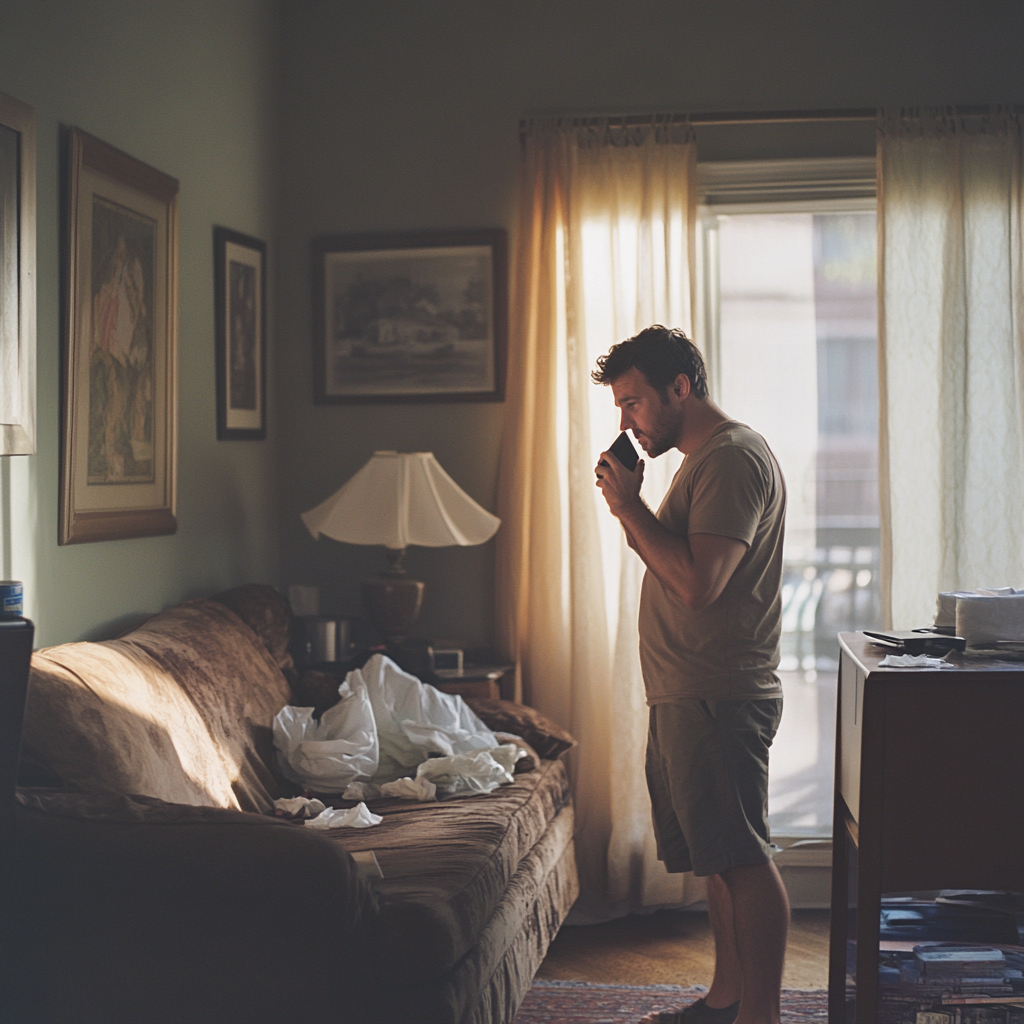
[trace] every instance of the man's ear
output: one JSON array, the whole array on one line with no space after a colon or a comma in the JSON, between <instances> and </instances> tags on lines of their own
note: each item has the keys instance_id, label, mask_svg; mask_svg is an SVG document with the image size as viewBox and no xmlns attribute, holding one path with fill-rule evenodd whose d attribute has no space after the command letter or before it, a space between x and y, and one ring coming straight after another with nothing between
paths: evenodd
<instances>
[{"instance_id":1,"label":"man's ear","mask_svg":"<svg viewBox=\"0 0 1024 1024\"><path fill-rule=\"evenodd\" d=\"M684 373L679 373L676 378L670 386L671 393L680 401L685 400L689 395L692 389L690 379L688 375Z\"/></svg>"}]
</instances>

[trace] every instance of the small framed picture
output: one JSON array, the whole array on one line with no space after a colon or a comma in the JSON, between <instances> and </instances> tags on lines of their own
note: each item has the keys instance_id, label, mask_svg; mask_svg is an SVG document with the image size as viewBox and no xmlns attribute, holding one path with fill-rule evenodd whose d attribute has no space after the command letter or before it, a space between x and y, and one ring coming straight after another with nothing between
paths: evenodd
<instances>
[{"instance_id":1,"label":"small framed picture","mask_svg":"<svg viewBox=\"0 0 1024 1024\"><path fill-rule=\"evenodd\" d=\"M64 319L63 434L59 543L66 544L173 533L176 529L177 269L177 180L76 128L67 133L67 212L63 251L65 270Z\"/></svg>"},{"instance_id":2,"label":"small framed picture","mask_svg":"<svg viewBox=\"0 0 1024 1024\"><path fill-rule=\"evenodd\" d=\"M216 342L217 435L219 440L266 439L265 334L266 242L222 227L214 227Z\"/></svg>"},{"instance_id":3,"label":"small framed picture","mask_svg":"<svg viewBox=\"0 0 1024 1024\"><path fill-rule=\"evenodd\" d=\"M315 400L319 403L501 401L504 397L507 321L507 235L502 229L387 235L359 235L322 238L314 241Z\"/></svg>"}]
</instances>

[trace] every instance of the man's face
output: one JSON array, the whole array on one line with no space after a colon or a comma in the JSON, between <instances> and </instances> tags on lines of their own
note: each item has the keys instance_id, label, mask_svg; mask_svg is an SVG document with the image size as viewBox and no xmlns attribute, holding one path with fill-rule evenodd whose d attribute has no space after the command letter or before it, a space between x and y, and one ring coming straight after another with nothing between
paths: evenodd
<instances>
[{"instance_id":1,"label":"man's face","mask_svg":"<svg viewBox=\"0 0 1024 1024\"><path fill-rule=\"evenodd\" d=\"M643 373L635 367L631 367L611 384L616 406L620 409L620 430L630 430L648 457L654 458L677 446L682 436L683 422L683 408L670 392L667 396L650 385Z\"/></svg>"}]
</instances>

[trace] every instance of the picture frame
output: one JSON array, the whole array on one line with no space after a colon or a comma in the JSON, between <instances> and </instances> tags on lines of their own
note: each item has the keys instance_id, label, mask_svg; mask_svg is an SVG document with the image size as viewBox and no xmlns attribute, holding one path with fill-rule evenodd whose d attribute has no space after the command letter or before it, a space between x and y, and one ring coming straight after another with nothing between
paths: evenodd
<instances>
[{"instance_id":1,"label":"picture frame","mask_svg":"<svg viewBox=\"0 0 1024 1024\"><path fill-rule=\"evenodd\" d=\"M508 321L507 233L499 228L463 231L325 236L313 241L314 321L314 401L319 404L458 402L487 402L504 400Z\"/></svg>"},{"instance_id":2,"label":"picture frame","mask_svg":"<svg viewBox=\"0 0 1024 1024\"><path fill-rule=\"evenodd\" d=\"M214 248L216 332L217 440L264 440L266 436L266 242L223 227L214 227Z\"/></svg>"},{"instance_id":3,"label":"picture frame","mask_svg":"<svg viewBox=\"0 0 1024 1024\"><path fill-rule=\"evenodd\" d=\"M0 456L29 455L36 452L36 122L33 107L0 92Z\"/></svg>"},{"instance_id":4,"label":"picture frame","mask_svg":"<svg viewBox=\"0 0 1024 1024\"><path fill-rule=\"evenodd\" d=\"M167 534L176 532L177 302L178 248L177 223L178 181L75 127L65 133L66 198L63 249L64 292L61 478L59 544L68 544Z\"/></svg>"}]
</instances>

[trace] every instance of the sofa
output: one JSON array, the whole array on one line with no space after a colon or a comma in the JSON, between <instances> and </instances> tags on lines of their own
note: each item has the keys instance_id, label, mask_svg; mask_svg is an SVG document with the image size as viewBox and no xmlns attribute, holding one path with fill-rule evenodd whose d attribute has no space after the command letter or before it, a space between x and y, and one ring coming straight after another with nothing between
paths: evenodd
<instances>
[{"instance_id":1,"label":"sofa","mask_svg":"<svg viewBox=\"0 0 1024 1024\"><path fill-rule=\"evenodd\" d=\"M252 585L168 609L115 641L63 644L34 654L25 709L13 860L8 872L12 932L5 1019L27 1022L271 1024L294 1021L340 1024L510 1024L546 950L577 895L572 808L563 754L573 739L530 709L500 701L481 701L478 712L489 727L516 733L537 751L527 770L490 794L426 804L394 799L370 803L384 821L370 828L318 831L274 815L274 799L297 793L279 772L273 755L272 720L288 703L328 704L338 682L295 670L288 648L288 604L270 587ZM383 878L361 870L351 854L373 850Z\"/></svg>"}]
</instances>

